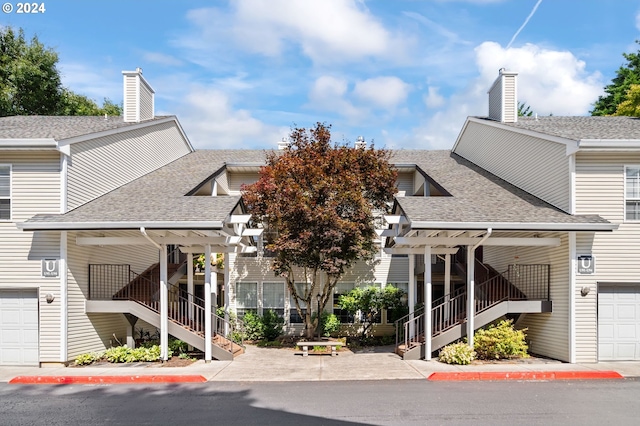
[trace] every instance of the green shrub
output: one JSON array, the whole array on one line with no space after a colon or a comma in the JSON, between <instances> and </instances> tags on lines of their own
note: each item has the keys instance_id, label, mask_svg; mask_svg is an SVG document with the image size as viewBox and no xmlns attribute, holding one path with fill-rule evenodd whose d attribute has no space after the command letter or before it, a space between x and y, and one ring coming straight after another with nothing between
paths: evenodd
<instances>
[{"instance_id":1,"label":"green shrub","mask_svg":"<svg viewBox=\"0 0 640 426\"><path fill-rule=\"evenodd\" d=\"M476 332L474 336L474 348L477 354L477 358L486 360L495 359L509 358L528 357L525 330L515 330L512 320L503 320L496 324L489 325L486 329L481 329Z\"/></svg>"},{"instance_id":2,"label":"green shrub","mask_svg":"<svg viewBox=\"0 0 640 426\"><path fill-rule=\"evenodd\" d=\"M322 311L320 318L320 334L325 337L329 337L339 331L340 327L340 322L338 318L335 314L324 311ZM312 317L312 321L315 321L317 314L313 312Z\"/></svg>"},{"instance_id":3,"label":"green shrub","mask_svg":"<svg viewBox=\"0 0 640 426\"><path fill-rule=\"evenodd\" d=\"M116 347L113 347L106 350L104 354L105 359L109 362L114 363L118 363L133 362L131 354L131 349L126 346L120 346Z\"/></svg>"},{"instance_id":4,"label":"green shrub","mask_svg":"<svg viewBox=\"0 0 640 426\"><path fill-rule=\"evenodd\" d=\"M169 352L172 354L178 354L186 353L188 350L188 344L185 342L181 340L173 338L170 338L168 344Z\"/></svg>"},{"instance_id":5,"label":"green shrub","mask_svg":"<svg viewBox=\"0 0 640 426\"><path fill-rule=\"evenodd\" d=\"M92 352L90 353L86 353L78 355L75 360L75 365L88 365L93 363L101 359L103 355L102 353L96 352Z\"/></svg>"},{"instance_id":6,"label":"green shrub","mask_svg":"<svg viewBox=\"0 0 640 426\"><path fill-rule=\"evenodd\" d=\"M439 354L439 360L448 364L454 364L465 365L470 364L473 359L474 359L476 354L472 348L468 344L463 342L451 344L442 348Z\"/></svg>"},{"instance_id":7,"label":"green shrub","mask_svg":"<svg viewBox=\"0 0 640 426\"><path fill-rule=\"evenodd\" d=\"M263 326L263 332L264 338L269 341L273 341L282 334L284 325L284 319L281 317L274 311L270 309L265 312L264 313L261 319Z\"/></svg>"},{"instance_id":8,"label":"green shrub","mask_svg":"<svg viewBox=\"0 0 640 426\"><path fill-rule=\"evenodd\" d=\"M244 314L242 319L245 325L245 339L254 341L264 339L264 325L260 317L256 314L252 312L248 312Z\"/></svg>"}]
</instances>

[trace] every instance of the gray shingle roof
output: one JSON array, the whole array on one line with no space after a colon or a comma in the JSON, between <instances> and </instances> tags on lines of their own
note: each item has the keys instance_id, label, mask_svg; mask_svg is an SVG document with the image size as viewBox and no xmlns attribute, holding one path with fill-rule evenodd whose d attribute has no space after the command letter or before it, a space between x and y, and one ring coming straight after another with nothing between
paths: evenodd
<instances>
[{"instance_id":1,"label":"gray shingle roof","mask_svg":"<svg viewBox=\"0 0 640 426\"><path fill-rule=\"evenodd\" d=\"M122 117L108 117L105 121L105 117L87 116L11 116L11 117L0 117L0 139L46 139L51 138L58 141L84 135L131 126L139 123L124 122ZM158 116L151 120L145 122L155 121L167 118L167 116Z\"/></svg>"},{"instance_id":2,"label":"gray shingle roof","mask_svg":"<svg viewBox=\"0 0 640 426\"><path fill-rule=\"evenodd\" d=\"M223 221L239 201L239 196L224 196L214 197L185 195L209 177L226 163L241 163L260 164L264 162L265 150L199 150L183 157L165 166L63 215L38 215L28 221L32 225L45 222L64 223L93 223L122 222L124 228L140 222L170 222L174 223ZM598 216L572 216L513 186L449 151L399 150L394 152L392 161L397 164L416 164L450 193L452 197L398 197L398 203L412 222L475 223L513 223L516 230L521 223L555 224L572 226L583 224L607 224L608 222Z\"/></svg>"},{"instance_id":3,"label":"gray shingle roof","mask_svg":"<svg viewBox=\"0 0 640 426\"><path fill-rule=\"evenodd\" d=\"M172 222L177 225L181 222L201 222L224 221L241 198L237 196L206 197L202 196L184 196L191 190L207 179L227 162L258 163L264 162L265 152L254 150L199 150L184 156L169 164L77 208L63 215L37 215L28 222L32 224L47 222L66 223L99 223L122 222L125 228L139 222Z\"/></svg>"},{"instance_id":4,"label":"gray shingle roof","mask_svg":"<svg viewBox=\"0 0 640 426\"><path fill-rule=\"evenodd\" d=\"M453 196L449 197L397 197L398 203L409 219L413 222L481 223L489 225L499 223L513 223L516 230L521 223L571 225L609 223L596 215L570 215L554 207L540 199L510 184L459 156L448 151L397 151L393 159L399 163L414 162Z\"/></svg>"},{"instance_id":5,"label":"gray shingle roof","mask_svg":"<svg viewBox=\"0 0 640 426\"><path fill-rule=\"evenodd\" d=\"M553 136L561 137L577 141L585 139L620 140L640 140L640 118L630 117L594 116L574 116L570 117L552 116L544 116L536 118L532 117L518 117L518 123L501 123L507 126L522 129L534 131Z\"/></svg>"}]
</instances>

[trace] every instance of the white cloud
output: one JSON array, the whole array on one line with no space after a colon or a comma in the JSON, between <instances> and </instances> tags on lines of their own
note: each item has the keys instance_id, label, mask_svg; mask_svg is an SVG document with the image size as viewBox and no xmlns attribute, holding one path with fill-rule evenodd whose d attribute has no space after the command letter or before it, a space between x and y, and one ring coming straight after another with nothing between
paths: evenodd
<instances>
[{"instance_id":1,"label":"white cloud","mask_svg":"<svg viewBox=\"0 0 640 426\"><path fill-rule=\"evenodd\" d=\"M439 89L438 87L429 86L427 95L422 96L426 106L430 108L439 108L445 104L445 98L438 93Z\"/></svg>"},{"instance_id":2,"label":"white cloud","mask_svg":"<svg viewBox=\"0 0 640 426\"><path fill-rule=\"evenodd\" d=\"M188 18L198 26L203 36L201 42L191 39L192 48L209 42L218 43L221 38L215 36L223 30L212 27L211 22L221 22L227 37L231 36L241 48L248 52L271 56L281 56L290 45L298 46L306 56L316 63L341 62L356 62L366 58L385 58L401 56L411 41L386 29L382 23L365 8L362 2L354 0L238 0L232 3L234 11L221 19L222 12L216 9L200 9L189 12Z\"/></svg>"},{"instance_id":3,"label":"white cloud","mask_svg":"<svg viewBox=\"0 0 640 426\"><path fill-rule=\"evenodd\" d=\"M268 125L252 116L249 111L242 109L234 109L227 95L220 90L194 86L178 107L177 115L191 142L197 148L232 148L239 149L266 146L276 147L277 141L288 134L289 129Z\"/></svg>"},{"instance_id":4,"label":"white cloud","mask_svg":"<svg viewBox=\"0 0 640 426\"><path fill-rule=\"evenodd\" d=\"M411 86L399 78L391 76L385 76L381 77L377 77L357 82L354 89L353 94L362 101L369 103L369 106L377 107L390 110L394 109L401 103L405 102Z\"/></svg>"},{"instance_id":5,"label":"white cloud","mask_svg":"<svg viewBox=\"0 0 640 426\"><path fill-rule=\"evenodd\" d=\"M95 68L79 63L72 63L66 62L59 65L62 82L65 87L69 88L74 92L86 96L91 99L95 100L98 104L102 104L103 99L107 98L116 103L120 103L122 99L122 75L120 70Z\"/></svg>"},{"instance_id":6,"label":"white cloud","mask_svg":"<svg viewBox=\"0 0 640 426\"><path fill-rule=\"evenodd\" d=\"M585 63L577 58L570 52L544 49L530 43L522 47L506 49L493 42L484 42L475 49L478 74L466 87L450 96L441 110L430 116L419 126L413 130L413 134L404 141L400 141L398 145L429 149L451 149L467 116L486 116L488 107L487 91L497 76L500 68L518 72L518 100L530 106L533 112L543 115L587 115L592 104L602 92L603 83L601 74L597 72L589 73L585 72Z\"/></svg>"},{"instance_id":7,"label":"white cloud","mask_svg":"<svg viewBox=\"0 0 640 426\"><path fill-rule=\"evenodd\" d=\"M588 113L592 104L602 92L603 85L601 73L588 74L585 70L585 62L576 58L570 51L556 51L542 48L532 44L527 44L520 48L505 49L496 43L486 41L476 48L476 59L480 74L480 79L489 84L497 77L499 69L503 67L509 70L518 71L518 99L530 105L533 111L541 115L584 115Z\"/></svg>"},{"instance_id":8,"label":"white cloud","mask_svg":"<svg viewBox=\"0 0 640 426\"><path fill-rule=\"evenodd\" d=\"M309 93L309 102L307 106L313 109L336 112L353 120L363 116L365 112L364 109L358 109L347 99L348 91L348 81L344 78L324 75L316 79Z\"/></svg>"}]
</instances>

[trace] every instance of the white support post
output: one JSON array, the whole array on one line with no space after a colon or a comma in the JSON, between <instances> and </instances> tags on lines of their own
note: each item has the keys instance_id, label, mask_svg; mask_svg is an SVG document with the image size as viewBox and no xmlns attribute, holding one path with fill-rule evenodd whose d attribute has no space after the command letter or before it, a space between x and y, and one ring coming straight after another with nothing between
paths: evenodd
<instances>
[{"instance_id":1,"label":"white support post","mask_svg":"<svg viewBox=\"0 0 640 426\"><path fill-rule=\"evenodd\" d=\"M416 301L416 295L417 291L416 287L415 270L415 255L410 253L409 258L409 278L408 299L409 317L411 321L409 329L409 337L415 337L415 324L413 320Z\"/></svg>"},{"instance_id":2,"label":"white support post","mask_svg":"<svg viewBox=\"0 0 640 426\"><path fill-rule=\"evenodd\" d=\"M228 336L231 330L229 330L229 308L230 300L229 296L230 280L230 273L229 268L230 262L229 258L231 253L225 253L224 264L224 300L225 322L225 336Z\"/></svg>"},{"instance_id":3,"label":"white support post","mask_svg":"<svg viewBox=\"0 0 640 426\"><path fill-rule=\"evenodd\" d=\"M443 256L445 256L445 262L444 285L444 290L445 302L448 302L450 298L449 297L451 293L451 255L447 253ZM444 319L448 321L450 314L450 309L449 303L446 303L444 311Z\"/></svg>"},{"instance_id":4,"label":"white support post","mask_svg":"<svg viewBox=\"0 0 640 426\"><path fill-rule=\"evenodd\" d=\"M425 246L424 263L424 292L425 308L424 312L425 354L425 360L430 361L432 356L432 312L431 308L432 304L432 276L431 269L432 271L431 258L431 246Z\"/></svg>"},{"instance_id":5,"label":"white support post","mask_svg":"<svg viewBox=\"0 0 640 426\"><path fill-rule=\"evenodd\" d=\"M475 251L475 246L468 245L467 248L467 254L466 258L467 264L467 338L469 346L473 348L474 346L475 312L475 281L474 277L475 273L475 259L474 255Z\"/></svg>"},{"instance_id":6,"label":"white support post","mask_svg":"<svg viewBox=\"0 0 640 426\"><path fill-rule=\"evenodd\" d=\"M59 266L60 288L60 362L65 363L68 361L68 299L67 250L67 232L63 230L60 234L60 251Z\"/></svg>"},{"instance_id":7,"label":"white support post","mask_svg":"<svg viewBox=\"0 0 640 426\"><path fill-rule=\"evenodd\" d=\"M193 303L196 301L192 298L195 293L194 288L194 274L193 257L193 253L189 252L187 255L187 279L188 307L188 316L189 320L194 321Z\"/></svg>"},{"instance_id":8,"label":"white support post","mask_svg":"<svg viewBox=\"0 0 640 426\"><path fill-rule=\"evenodd\" d=\"M160 335L161 357L163 361L168 361L168 328L169 324L168 317L168 281L167 258L168 254L166 244L161 244L160 247Z\"/></svg>"},{"instance_id":9,"label":"white support post","mask_svg":"<svg viewBox=\"0 0 640 426\"><path fill-rule=\"evenodd\" d=\"M218 295L217 272L217 268L216 271L212 271L211 276L211 281L212 303L212 308L214 313L215 313L218 306ZM217 253L212 253L212 259L217 259Z\"/></svg>"},{"instance_id":10,"label":"white support post","mask_svg":"<svg viewBox=\"0 0 640 426\"><path fill-rule=\"evenodd\" d=\"M210 263L211 253L211 245L207 244L205 247L205 272L204 295L205 299L204 304L205 304L204 308L205 310L204 314L205 334L205 362L211 362L212 358L212 325L211 308L212 304L211 299L211 267Z\"/></svg>"}]
</instances>

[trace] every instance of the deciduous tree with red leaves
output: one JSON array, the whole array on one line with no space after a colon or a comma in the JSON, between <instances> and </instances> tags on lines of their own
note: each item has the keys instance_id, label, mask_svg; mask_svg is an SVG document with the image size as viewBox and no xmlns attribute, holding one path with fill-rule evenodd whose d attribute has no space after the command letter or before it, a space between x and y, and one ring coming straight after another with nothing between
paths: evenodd
<instances>
[{"instance_id":1,"label":"deciduous tree with red leaves","mask_svg":"<svg viewBox=\"0 0 640 426\"><path fill-rule=\"evenodd\" d=\"M389 163L390 151L372 147L357 148L337 144L331 141L331 126L320 123L311 128L293 128L289 136L289 146L284 151L267 153L265 166L261 168L259 181L243 187L243 201L254 222L262 225L266 231L265 248L275 253L272 268L276 275L284 277L298 312L304 319L308 337L312 337L319 317L311 315L311 307L315 307L314 296L318 295L321 311L332 298L336 283L356 261L372 259L376 251L374 222L376 217L387 211L396 191L397 172ZM297 280L305 285L296 286Z\"/></svg>"}]
</instances>

